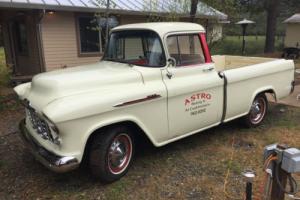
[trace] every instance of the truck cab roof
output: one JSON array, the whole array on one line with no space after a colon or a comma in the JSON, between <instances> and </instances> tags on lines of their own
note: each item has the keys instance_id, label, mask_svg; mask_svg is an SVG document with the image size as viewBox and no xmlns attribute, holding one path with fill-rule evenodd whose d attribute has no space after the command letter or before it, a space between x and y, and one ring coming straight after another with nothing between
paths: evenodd
<instances>
[{"instance_id":1,"label":"truck cab roof","mask_svg":"<svg viewBox=\"0 0 300 200\"><path fill-rule=\"evenodd\" d=\"M201 32L205 32L205 29L200 25L195 23L181 22L153 22L149 23L139 23L124 25L119 26L113 29L112 30L112 31L129 30L137 30L135 29L143 30L150 30L154 31L159 34L160 37L164 37L166 33L177 32L187 32L194 31Z\"/></svg>"}]
</instances>

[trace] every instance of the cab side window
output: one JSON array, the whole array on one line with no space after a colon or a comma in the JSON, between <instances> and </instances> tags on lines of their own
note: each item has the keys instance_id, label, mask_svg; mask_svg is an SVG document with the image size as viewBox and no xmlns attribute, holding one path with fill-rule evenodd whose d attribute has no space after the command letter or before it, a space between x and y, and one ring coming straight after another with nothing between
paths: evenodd
<instances>
[{"instance_id":1,"label":"cab side window","mask_svg":"<svg viewBox=\"0 0 300 200\"><path fill-rule=\"evenodd\" d=\"M169 36L167 39L167 44L169 53L171 57L175 58L177 66L184 66L205 63L205 59L204 55L199 36L198 34L190 34L188 35L179 35Z\"/></svg>"}]
</instances>

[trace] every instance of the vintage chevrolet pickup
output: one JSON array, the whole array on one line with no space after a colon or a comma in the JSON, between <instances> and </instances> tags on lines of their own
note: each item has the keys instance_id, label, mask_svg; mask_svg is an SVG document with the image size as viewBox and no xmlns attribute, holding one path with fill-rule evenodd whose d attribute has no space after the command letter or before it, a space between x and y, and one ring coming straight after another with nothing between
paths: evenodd
<instances>
[{"instance_id":1,"label":"vintage chevrolet pickup","mask_svg":"<svg viewBox=\"0 0 300 200\"><path fill-rule=\"evenodd\" d=\"M268 103L265 94L270 92L276 100L288 96L294 89L294 63L290 60L252 57L228 56L211 56L205 38L205 31L201 25L189 23L145 23L119 26L111 31L109 41L104 55L101 61L94 64L44 73L35 76L31 83L26 83L18 86L14 89L26 108L26 117L20 124L21 135L27 145L39 161L52 170L58 172L64 172L77 168L85 157L93 175L105 182L112 182L122 177L127 172L132 160L137 142L136 137L141 134L145 136L157 147L161 146L240 117L247 127L255 127L262 123L267 113Z\"/></svg>"}]
</instances>

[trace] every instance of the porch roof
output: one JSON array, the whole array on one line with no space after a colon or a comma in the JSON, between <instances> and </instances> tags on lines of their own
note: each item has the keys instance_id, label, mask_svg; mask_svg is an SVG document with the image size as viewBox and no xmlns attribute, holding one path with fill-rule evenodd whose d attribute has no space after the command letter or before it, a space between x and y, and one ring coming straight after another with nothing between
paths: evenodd
<instances>
[{"instance_id":1,"label":"porch roof","mask_svg":"<svg viewBox=\"0 0 300 200\"><path fill-rule=\"evenodd\" d=\"M110 12L115 13L134 14L145 15L149 15L149 13L156 13L163 14L174 13L178 14L182 16L188 16L190 11L190 0L168 1L170 0L110 0ZM11 8L43 9L70 11L95 12L102 12L106 10L106 0L0 0L0 7ZM211 18L219 20L227 20L227 15L213 8L202 2L199 2L196 17L199 18Z\"/></svg>"}]
</instances>

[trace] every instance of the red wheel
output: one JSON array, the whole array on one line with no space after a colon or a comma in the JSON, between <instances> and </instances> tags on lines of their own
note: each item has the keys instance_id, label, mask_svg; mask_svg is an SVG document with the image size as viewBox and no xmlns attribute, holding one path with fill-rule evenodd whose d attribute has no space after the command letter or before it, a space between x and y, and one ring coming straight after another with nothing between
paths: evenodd
<instances>
[{"instance_id":1,"label":"red wheel","mask_svg":"<svg viewBox=\"0 0 300 200\"><path fill-rule=\"evenodd\" d=\"M268 102L266 96L263 94L259 94L254 100L251 106L249 113L244 117L243 118L244 124L248 127L255 127L261 124L265 118L268 108Z\"/></svg>"},{"instance_id":2,"label":"red wheel","mask_svg":"<svg viewBox=\"0 0 300 200\"><path fill-rule=\"evenodd\" d=\"M265 97L259 96L261 97L256 98L253 103L251 107L250 114L250 119L252 124L258 124L263 120L266 113L266 104L267 104L264 98Z\"/></svg>"},{"instance_id":3,"label":"red wheel","mask_svg":"<svg viewBox=\"0 0 300 200\"><path fill-rule=\"evenodd\" d=\"M131 130L124 126L118 126L107 129L105 132L100 133L94 138L89 155L89 163L92 174L104 182L110 183L119 179L126 174L131 164L134 153L134 148L133 135L131 132Z\"/></svg>"},{"instance_id":4,"label":"red wheel","mask_svg":"<svg viewBox=\"0 0 300 200\"><path fill-rule=\"evenodd\" d=\"M124 133L125 134L121 134L114 138L114 139L110 146L108 154L108 161L107 161L110 172L114 174L119 174L123 172L127 167L132 156L132 142L130 136Z\"/></svg>"}]
</instances>

